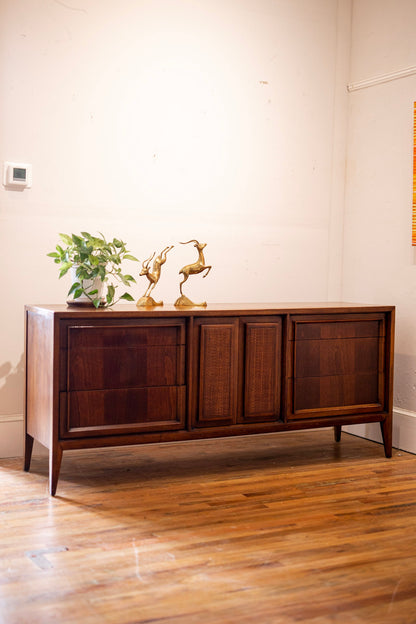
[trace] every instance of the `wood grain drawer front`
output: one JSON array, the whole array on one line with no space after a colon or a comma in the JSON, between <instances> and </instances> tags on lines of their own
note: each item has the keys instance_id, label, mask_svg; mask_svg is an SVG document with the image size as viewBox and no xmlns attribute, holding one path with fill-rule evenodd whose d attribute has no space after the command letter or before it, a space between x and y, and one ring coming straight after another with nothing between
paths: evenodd
<instances>
[{"instance_id":1,"label":"wood grain drawer front","mask_svg":"<svg viewBox=\"0 0 416 624\"><path fill-rule=\"evenodd\" d=\"M299 378L294 381L294 391L295 413L311 410L317 410L322 411L326 409L332 413L331 409L352 406L355 414L359 411L372 411L382 409L379 391L379 379L377 374L356 374L349 375Z\"/></svg>"},{"instance_id":2,"label":"wood grain drawer front","mask_svg":"<svg viewBox=\"0 0 416 624\"><path fill-rule=\"evenodd\" d=\"M336 320L324 322L296 322L295 327L295 338L297 341L302 340L325 340L341 338L353 338L374 337L378 338L380 334L380 329L378 319L372 320L365 320L361 319L352 321L344 320Z\"/></svg>"},{"instance_id":3,"label":"wood grain drawer front","mask_svg":"<svg viewBox=\"0 0 416 624\"><path fill-rule=\"evenodd\" d=\"M68 393L61 393L60 408L60 438L66 438L133 433L184 429L185 423L185 387L167 386L131 389L76 391Z\"/></svg>"},{"instance_id":4,"label":"wood grain drawer front","mask_svg":"<svg viewBox=\"0 0 416 624\"><path fill-rule=\"evenodd\" d=\"M72 326L68 328L67 373L67 387L68 391L79 390L93 390L180 385L184 384L185 359L184 346L182 342L182 325L177 326L144 326L126 327L114 326L94 327Z\"/></svg>"},{"instance_id":5,"label":"wood grain drawer front","mask_svg":"<svg viewBox=\"0 0 416 624\"><path fill-rule=\"evenodd\" d=\"M374 317L370 319L348 319L324 321L315 320L311 322L293 321L291 334L294 339L290 344L291 358L288 385L290 401L289 410L289 418L306 418L321 415L333 416L341 411L345 414L383 410L384 390L385 325L383 316Z\"/></svg>"},{"instance_id":6,"label":"wood grain drawer front","mask_svg":"<svg viewBox=\"0 0 416 624\"><path fill-rule=\"evenodd\" d=\"M315 340L299 341L295 343L295 378L335 375L343 375L369 373L373 373L378 370L379 358L379 338L359 338L357 339Z\"/></svg>"},{"instance_id":7,"label":"wood grain drawer front","mask_svg":"<svg viewBox=\"0 0 416 624\"><path fill-rule=\"evenodd\" d=\"M195 426L219 426L232 424L236 423L237 402L238 348L238 319L229 319L211 320L197 319L196 324L198 338L195 342L197 349L196 353L197 377L197 405Z\"/></svg>"},{"instance_id":8,"label":"wood grain drawer front","mask_svg":"<svg viewBox=\"0 0 416 624\"><path fill-rule=\"evenodd\" d=\"M243 348L244 356L244 404L242 422L275 420L279 419L280 409L281 349L282 322L280 318L275 318L265 321L250 321L244 322L244 344Z\"/></svg>"}]
</instances>

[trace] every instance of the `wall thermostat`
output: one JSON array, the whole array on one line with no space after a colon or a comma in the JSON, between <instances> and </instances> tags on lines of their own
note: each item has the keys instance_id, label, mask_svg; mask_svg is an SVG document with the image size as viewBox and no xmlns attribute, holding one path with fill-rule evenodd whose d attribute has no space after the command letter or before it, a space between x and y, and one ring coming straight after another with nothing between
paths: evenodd
<instances>
[{"instance_id":1,"label":"wall thermostat","mask_svg":"<svg viewBox=\"0 0 416 624\"><path fill-rule=\"evenodd\" d=\"M25 189L26 188L31 188L32 184L32 165L23 163L19 163L5 162L3 170L3 184L5 187Z\"/></svg>"}]
</instances>

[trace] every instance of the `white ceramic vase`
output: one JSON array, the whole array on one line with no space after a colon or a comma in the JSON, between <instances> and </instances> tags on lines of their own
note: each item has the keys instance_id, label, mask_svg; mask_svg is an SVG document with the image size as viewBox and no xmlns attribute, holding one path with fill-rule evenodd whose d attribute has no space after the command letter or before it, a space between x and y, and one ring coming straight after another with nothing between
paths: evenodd
<instances>
[{"instance_id":1,"label":"white ceramic vase","mask_svg":"<svg viewBox=\"0 0 416 624\"><path fill-rule=\"evenodd\" d=\"M104 288L104 284L100 277L96 277L95 279L91 280L83 280L83 289L88 293L92 291L97 290L98 292L91 297L94 299L98 298L102 299L102 296ZM73 292L68 299L66 304L73 305L93 305L91 299L83 292L79 298L73 299ZM71 279L71 284L80 280L76 275L77 266L72 266L69 272Z\"/></svg>"}]
</instances>

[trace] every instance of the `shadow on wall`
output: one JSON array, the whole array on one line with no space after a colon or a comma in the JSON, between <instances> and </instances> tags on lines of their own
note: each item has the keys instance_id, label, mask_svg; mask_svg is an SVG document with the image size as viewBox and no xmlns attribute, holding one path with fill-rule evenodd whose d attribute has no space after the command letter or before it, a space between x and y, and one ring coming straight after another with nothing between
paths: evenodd
<instances>
[{"instance_id":1,"label":"shadow on wall","mask_svg":"<svg viewBox=\"0 0 416 624\"><path fill-rule=\"evenodd\" d=\"M6 362L0 365L0 415L23 414L24 386L24 355L23 352L18 363L14 368L10 362Z\"/></svg>"}]
</instances>

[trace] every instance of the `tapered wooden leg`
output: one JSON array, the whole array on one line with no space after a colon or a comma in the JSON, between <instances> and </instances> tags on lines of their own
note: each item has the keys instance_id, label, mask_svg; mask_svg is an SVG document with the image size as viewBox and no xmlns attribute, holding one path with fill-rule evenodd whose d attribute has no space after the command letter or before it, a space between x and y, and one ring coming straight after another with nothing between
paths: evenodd
<instances>
[{"instance_id":1,"label":"tapered wooden leg","mask_svg":"<svg viewBox=\"0 0 416 624\"><path fill-rule=\"evenodd\" d=\"M384 446L385 456L388 458L392 457L392 417L390 414L385 420L380 422L381 432Z\"/></svg>"},{"instance_id":2,"label":"tapered wooden leg","mask_svg":"<svg viewBox=\"0 0 416 624\"><path fill-rule=\"evenodd\" d=\"M25 471L29 471L30 467L33 448L34 438L28 434L26 432L25 437L24 462L24 469Z\"/></svg>"},{"instance_id":3,"label":"tapered wooden leg","mask_svg":"<svg viewBox=\"0 0 416 624\"><path fill-rule=\"evenodd\" d=\"M334 428L334 438L336 442L340 442L341 438L342 425L335 425Z\"/></svg>"},{"instance_id":4,"label":"tapered wooden leg","mask_svg":"<svg viewBox=\"0 0 416 624\"><path fill-rule=\"evenodd\" d=\"M59 445L55 445L49 452L49 491L51 496L54 496L56 492L60 469L61 465L62 457L62 447Z\"/></svg>"}]
</instances>

